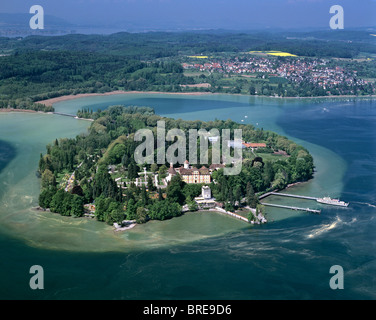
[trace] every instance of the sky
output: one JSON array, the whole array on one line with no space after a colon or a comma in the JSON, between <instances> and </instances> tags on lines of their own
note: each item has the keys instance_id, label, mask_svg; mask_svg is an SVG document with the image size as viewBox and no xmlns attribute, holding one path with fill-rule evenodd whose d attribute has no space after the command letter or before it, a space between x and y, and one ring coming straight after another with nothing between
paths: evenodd
<instances>
[{"instance_id":1,"label":"sky","mask_svg":"<svg viewBox=\"0 0 376 320\"><path fill-rule=\"evenodd\" d=\"M333 14L328 13L331 5L341 5L344 10L345 28L376 26L376 0L224 0L0 0L0 13L29 13L31 5L41 5L46 15L51 15L64 19L68 22L77 25L87 25L99 27L130 27L164 29L230 29L301 28L329 28L329 21Z\"/></svg>"}]
</instances>

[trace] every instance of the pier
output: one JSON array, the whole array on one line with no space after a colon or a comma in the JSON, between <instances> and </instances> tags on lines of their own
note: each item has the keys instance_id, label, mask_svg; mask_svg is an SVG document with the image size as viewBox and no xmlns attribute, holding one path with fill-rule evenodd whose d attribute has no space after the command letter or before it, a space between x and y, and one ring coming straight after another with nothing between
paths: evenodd
<instances>
[{"instance_id":1,"label":"pier","mask_svg":"<svg viewBox=\"0 0 376 320\"><path fill-rule=\"evenodd\" d=\"M274 192L269 192L268 196L269 195L272 195L283 196L297 198L311 200L315 200L316 202L318 198L316 197L305 196L290 194Z\"/></svg>"},{"instance_id":2,"label":"pier","mask_svg":"<svg viewBox=\"0 0 376 320\"><path fill-rule=\"evenodd\" d=\"M259 200L271 195L288 197L302 199L309 200L313 200L317 201L319 199L315 197L296 195L292 194L280 193L273 191L260 195ZM283 205L268 203L261 203L262 205L267 206L282 208L300 211L305 211L307 212L320 214L322 210L318 210L307 208L298 207L292 206Z\"/></svg>"},{"instance_id":3,"label":"pier","mask_svg":"<svg viewBox=\"0 0 376 320\"><path fill-rule=\"evenodd\" d=\"M307 212L320 214L321 212L321 210L318 210L307 208L296 207L292 206L280 205L268 203L261 203L262 205L267 206L282 208L294 210L299 211L305 211Z\"/></svg>"},{"instance_id":4,"label":"pier","mask_svg":"<svg viewBox=\"0 0 376 320\"><path fill-rule=\"evenodd\" d=\"M317 201L318 198L316 197L304 196L291 194L281 193L273 191L269 192L268 192L260 196L259 195L259 200L260 200L267 197L271 195L281 196L297 198L302 199L313 200Z\"/></svg>"}]
</instances>

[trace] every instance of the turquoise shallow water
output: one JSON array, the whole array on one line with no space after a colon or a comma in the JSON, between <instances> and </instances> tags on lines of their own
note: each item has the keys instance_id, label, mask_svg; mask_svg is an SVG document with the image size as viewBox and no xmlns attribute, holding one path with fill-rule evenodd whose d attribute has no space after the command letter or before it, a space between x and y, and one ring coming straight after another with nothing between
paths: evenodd
<instances>
[{"instance_id":1,"label":"turquoise shallow water","mask_svg":"<svg viewBox=\"0 0 376 320\"><path fill-rule=\"evenodd\" d=\"M268 209L269 224L252 227L219 214L192 214L165 222L150 223L122 235L114 234L110 228L98 222L42 214L29 209L36 204L39 186L35 173L40 152L44 152L46 144L57 137L72 136L84 132L89 123L65 117L37 114L0 114L0 150L6 150L0 158L0 241L1 253L0 270L5 277L0 278L0 298L7 299L271 299L376 299L375 262L375 155L375 102L365 101L346 102L310 101L260 99L241 96L224 96L121 95L65 101L56 105L58 111L72 112L86 105L102 109L111 104L142 105L153 106L158 114L185 119L231 119L249 123L287 135L308 148L314 157L317 171L313 180L290 189L289 192L318 196L326 195L338 196L352 204L347 209L323 206L309 201L309 206L323 209L321 216L276 209ZM45 272L45 290L30 291L28 269L35 264L43 265ZM329 286L329 268L336 264L342 265L345 273L345 290L332 290ZM274 198L268 201L297 204L295 200Z\"/></svg>"}]
</instances>

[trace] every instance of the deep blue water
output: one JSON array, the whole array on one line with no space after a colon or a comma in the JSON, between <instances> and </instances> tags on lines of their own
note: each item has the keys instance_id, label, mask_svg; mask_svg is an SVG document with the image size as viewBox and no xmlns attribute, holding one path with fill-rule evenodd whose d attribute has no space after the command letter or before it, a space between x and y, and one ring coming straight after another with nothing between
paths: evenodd
<instances>
[{"instance_id":1,"label":"deep blue water","mask_svg":"<svg viewBox=\"0 0 376 320\"><path fill-rule=\"evenodd\" d=\"M376 107L375 102L357 101L358 102L304 103L285 104L277 123L288 135L330 149L343 158L347 165L341 197L352 204L347 208L326 208L321 215L305 215L260 226L242 229L238 232L173 247L129 253L73 253L34 249L0 234L0 249L1 253L0 268L2 275L8 275L0 279L0 298L7 299L206 299L376 299L376 246L375 147L376 129L375 125ZM33 261L44 266L46 272L46 289L32 292L28 286L29 277L28 268ZM333 265L341 265L344 270L344 290L332 290L329 286L329 268ZM182 110L182 119L185 112L192 111L190 102ZM216 111L211 114L213 119L219 115ZM158 113L172 113L165 111L156 109ZM149 101L139 104L152 106ZM173 113L180 113L178 106Z\"/></svg>"},{"instance_id":2,"label":"deep blue water","mask_svg":"<svg viewBox=\"0 0 376 320\"><path fill-rule=\"evenodd\" d=\"M319 104L311 105L307 108L292 107L287 109L283 116L278 120L278 124L283 127L288 134L294 137L300 137L305 140L325 147L333 151L345 159L348 165L348 169L344 181L345 185L344 192L344 196L351 201L360 201L376 203L376 195L375 191L376 181L376 132L375 128L376 118L376 110L374 101L358 101L349 102L340 102L332 104Z\"/></svg>"}]
</instances>

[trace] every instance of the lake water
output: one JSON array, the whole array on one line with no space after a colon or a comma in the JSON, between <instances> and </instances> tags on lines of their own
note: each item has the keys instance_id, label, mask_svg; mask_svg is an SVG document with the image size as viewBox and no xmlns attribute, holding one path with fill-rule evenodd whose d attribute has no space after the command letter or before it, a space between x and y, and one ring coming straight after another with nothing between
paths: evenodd
<instances>
[{"instance_id":1,"label":"lake water","mask_svg":"<svg viewBox=\"0 0 376 320\"><path fill-rule=\"evenodd\" d=\"M55 105L56 110L72 113L85 106L94 110L116 104L151 106L161 115L189 120L231 119L278 132L305 146L313 155L317 171L313 180L289 189L288 192L305 195L338 197L351 203L348 208L329 207L312 201L271 197L266 201L322 209L322 214L318 215L281 209L267 208L268 224L253 226L217 213L192 213L163 222L153 221L123 233L114 233L110 226L88 219L75 219L31 210L38 203L39 182L35 174L40 153L45 151L45 145L60 137L73 137L85 131L91 122L54 115L22 113L0 113L0 238L1 258L0 299L372 299L376 299L375 220L376 209L375 126L376 110L374 101L360 100L350 101L261 99L256 97L221 95L189 96L133 94L85 98L62 102ZM45 290L31 290L29 286L31 265L42 265L45 273ZM341 265L344 270L344 290L333 290L328 286L331 275L329 270L332 265Z\"/></svg>"}]
</instances>

